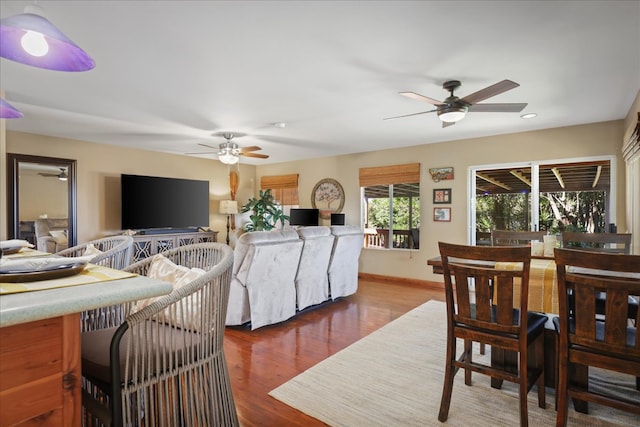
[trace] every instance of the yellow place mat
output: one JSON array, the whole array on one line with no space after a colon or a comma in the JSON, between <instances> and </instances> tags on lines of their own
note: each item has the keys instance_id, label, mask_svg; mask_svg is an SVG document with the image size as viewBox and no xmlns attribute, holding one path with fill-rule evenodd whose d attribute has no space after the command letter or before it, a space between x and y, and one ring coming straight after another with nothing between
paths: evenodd
<instances>
[{"instance_id":1,"label":"yellow place mat","mask_svg":"<svg viewBox=\"0 0 640 427\"><path fill-rule=\"evenodd\" d=\"M136 274L92 264L87 264L83 271L78 274L70 276L47 280L19 283L14 283L0 282L0 295L43 290L89 284L115 280L136 276Z\"/></svg>"}]
</instances>

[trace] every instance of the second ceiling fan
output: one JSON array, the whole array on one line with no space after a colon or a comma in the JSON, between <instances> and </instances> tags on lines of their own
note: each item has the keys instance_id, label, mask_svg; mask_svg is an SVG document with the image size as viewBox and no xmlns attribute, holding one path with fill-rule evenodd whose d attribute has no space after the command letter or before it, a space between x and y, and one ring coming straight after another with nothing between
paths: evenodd
<instances>
[{"instance_id":1,"label":"second ceiling fan","mask_svg":"<svg viewBox=\"0 0 640 427\"><path fill-rule=\"evenodd\" d=\"M400 95L413 99L429 103L437 107L437 109L404 115L385 118L384 120L393 119L412 116L435 112L443 123L443 127L447 127L464 118L468 112L521 112L527 105L527 103L492 103L478 104L479 102L507 91L515 88L520 85L510 80L504 80L493 85L461 98L454 95L454 91L461 86L461 82L457 80L453 80L443 83L443 89L450 92L450 96L443 101L439 101L413 92L400 92Z\"/></svg>"},{"instance_id":2,"label":"second ceiling fan","mask_svg":"<svg viewBox=\"0 0 640 427\"><path fill-rule=\"evenodd\" d=\"M239 157L241 156L265 159L269 157L268 155L258 153L254 153L254 151L258 151L262 148L257 146L241 147L236 143L232 141L233 137L240 136L230 132L225 132L220 134L214 134L217 136L221 136L225 138L226 142L220 143L218 149L220 150L216 152L220 161L225 164L234 164L239 162ZM215 149L216 147L202 143L198 143L202 146ZM190 154L208 154L206 153L187 153Z\"/></svg>"}]
</instances>

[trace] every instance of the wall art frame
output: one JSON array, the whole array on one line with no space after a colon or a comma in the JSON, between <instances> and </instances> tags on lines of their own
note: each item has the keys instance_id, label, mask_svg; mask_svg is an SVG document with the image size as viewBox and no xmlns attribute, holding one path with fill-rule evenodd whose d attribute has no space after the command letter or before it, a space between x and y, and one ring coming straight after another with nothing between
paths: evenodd
<instances>
[{"instance_id":1,"label":"wall art frame","mask_svg":"<svg viewBox=\"0 0 640 427\"><path fill-rule=\"evenodd\" d=\"M442 188L440 189L434 189L433 192L433 203L436 204L448 204L452 203L452 197L451 188Z\"/></svg>"},{"instance_id":2,"label":"wall art frame","mask_svg":"<svg viewBox=\"0 0 640 427\"><path fill-rule=\"evenodd\" d=\"M345 197L343 188L337 180L330 178L323 178L314 187L312 191L311 198L312 207L318 209L322 219L330 219L331 213L340 213L344 207Z\"/></svg>"},{"instance_id":3,"label":"wall art frame","mask_svg":"<svg viewBox=\"0 0 640 427\"><path fill-rule=\"evenodd\" d=\"M439 168L430 168L429 171L433 181L438 182L444 180L454 180L454 167L441 167Z\"/></svg>"},{"instance_id":4,"label":"wall art frame","mask_svg":"<svg viewBox=\"0 0 640 427\"><path fill-rule=\"evenodd\" d=\"M451 208L449 207L435 207L433 210L433 221L436 222L450 222L451 220Z\"/></svg>"}]
</instances>

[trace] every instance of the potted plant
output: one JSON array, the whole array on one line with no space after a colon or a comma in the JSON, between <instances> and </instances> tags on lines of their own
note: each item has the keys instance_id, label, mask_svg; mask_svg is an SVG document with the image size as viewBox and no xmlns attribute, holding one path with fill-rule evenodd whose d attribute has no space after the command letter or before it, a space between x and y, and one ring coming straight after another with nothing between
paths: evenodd
<instances>
[{"instance_id":1,"label":"potted plant","mask_svg":"<svg viewBox=\"0 0 640 427\"><path fill-rule=\"evenodd\" d=\"M250 222L244 225L244 229L249 232L254 231L267 231L276 227L279 221L283 227L286 220L289 220L289 216L285 215L280 206L274 200L271 189L266 190L260 190L259 194L259 198L251 198L246 204L242 206L241 211L243 213L251 211Z\"/></svg>"}]
</instances>

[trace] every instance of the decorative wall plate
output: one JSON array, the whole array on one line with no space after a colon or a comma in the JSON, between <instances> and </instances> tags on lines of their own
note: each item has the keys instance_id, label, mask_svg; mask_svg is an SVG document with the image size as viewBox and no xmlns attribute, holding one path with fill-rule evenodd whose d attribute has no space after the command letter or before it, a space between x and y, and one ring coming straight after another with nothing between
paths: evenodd
<instances>
[{"instance_id":1,"label":"decorative wall plate","mask_svg":"<svg viewBox=\"0 0 640 427\"><path fill-rule=\"evenodd\" d=\"M339 182L330 178L325 178L318 182L313 189L311 197L312 207L318 209L319 209L321 219L329 219L332 212L333 213L340 213L344 205L345 198L344 195L344 190Z\"/></svg>"}]
</instances>

